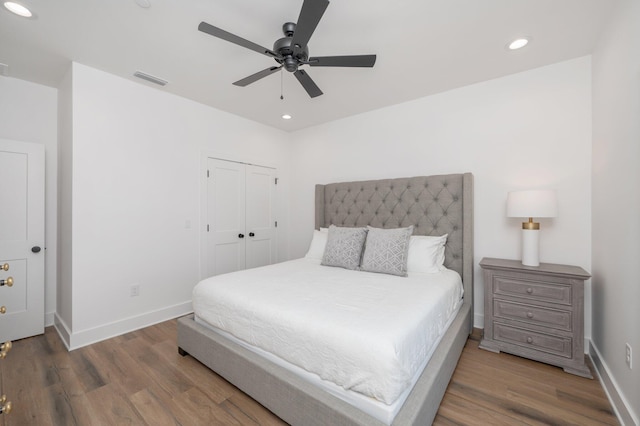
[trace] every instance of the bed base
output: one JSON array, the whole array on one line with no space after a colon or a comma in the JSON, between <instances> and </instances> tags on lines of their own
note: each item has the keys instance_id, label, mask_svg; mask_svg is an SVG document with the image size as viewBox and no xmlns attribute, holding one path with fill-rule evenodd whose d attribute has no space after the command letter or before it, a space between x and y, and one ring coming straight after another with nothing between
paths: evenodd
<instances>
[{"instance_id":1,"label":"bed base","mask_svg":"<svg viewBox=\"0 0 640 426\"><path fill-rule=\"evenodd\" d=\"M461 275L464 287L464 302L454 321L447 330L418 381L394 420L391 426L422 426L431 424L434 418L473 325L473 177L471 173L359 182L350 182L316 186L316 228L329 225L390 227L405 226L404 220L412 219L417 226L414 232L418 235L449 235L445 249L445 266L456 271ZM383 423L332 395L309 384L297 376L199 324L190 316L178 319L178 347L181 354L189 354L239 388L289 424L309 426L383 426ZM384 203L371 212L365 207L359 195L375 201L376 197L389 201L392 209L386 212ZM414 195L416 204L426 205L424 216L412 209ZM388 222L377 223L384 217L388 218ZM442 211L442 217L431 214Z\"/></svg>"},{"instance_id":2,"label":"bed base","mask_svg":"<svg viewBox=\"0 0 640 426\"><path fill-rule=\"evenodd\" d=\"M178 319L178 350L181 355L190 355L226 379L289 424L311 426L382 426L385 424L332 395L311 385L291 372L270 362L194 321L193 314ZM432 423L471 329L471 302L465 302L458 313L394 421L392 426L427 425Z\"/></svg>"}]
</instances>

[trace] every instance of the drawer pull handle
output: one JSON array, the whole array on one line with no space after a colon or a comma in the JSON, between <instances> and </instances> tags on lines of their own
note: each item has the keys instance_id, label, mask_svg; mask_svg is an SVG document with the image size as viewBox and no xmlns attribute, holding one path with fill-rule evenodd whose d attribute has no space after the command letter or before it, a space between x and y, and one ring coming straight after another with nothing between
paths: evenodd
<instances>
[{"instance_id":1,"label":"drawer pull handle","mask_svg":"<svg viewBox=\"0 0 640 426\"><path fill-rule=\"evenodd\" d=\"M534 314L531 312L527 312L526 316L530 319L534 317Z\"/></svg>"},{"instance_id":2,"label":"drawer pull handle","mask_svg":"<svg viewBox=\"0 0 640 426\"><path fill-rule=\"evenodd\" d=\"M9 264L7 263L2 264L4 265L0 265L0 270L7 271L9 270Z\"/></svg>"},{"instance_id":3,"label":"drawer pull handle","mask_svg":"<svg viewBox=\"0 0 640 426\"><path fill-rule=\"evenodd\" d=\"M0 399L0 414L8 414L11 412L12 408L12 403L9 401L7 401L6 395L2 395Z\"/></svg>"},{"instance_id":4,"label":"drawer pull handle","mask_svg":"<svg viewBox=\"0 0 640 426\"><path fill-rule=\"evenodd\" d=\"M0 306L0 314L4 314L8 311L7 310L5 306Z\"/></svg>"},{"instance_id":5,"label":"drawer pull handle","mask_svg":"<svg viewBox=\"0 0 640 426\"><path fill-rule=\"evenodd\" d=\"M5 279L0 280L0 287L5 285L9 287L13 287L12 286L14 282L14 281L12 277L8 277L5 281Z\"/></svg>"},{"instance_id":6,"label":"drawer pull handle","mask_svg":"<svg viewBox=\"0 0 640 426\"><path fill-rule=\"evenodd\" d=\"M528 287L526 291L528 294L532 294L533 293L533 289L530 287L529 288Z\"/></svg>"},{"instance_id":7,"label":"drawer pull handle","mask_svg":"<svg viewBox=\"0 0 640 426\"><path fill-rule=\"evenodd\" d=\"M0 345L0 359L4 359L9 351L12 349L12 342L10 341L8 341Z\"/></svg>"},{"instance_id":8,"label":"drawer pull handle","mask_svg":"<svg viewBox=\"0 0 640 426\"><path fill-rule=\"evenodd\" d=\"M527 337L526 341L530 344L533 343L533 338L531 337Z\"/></svg>"}]
</instances>

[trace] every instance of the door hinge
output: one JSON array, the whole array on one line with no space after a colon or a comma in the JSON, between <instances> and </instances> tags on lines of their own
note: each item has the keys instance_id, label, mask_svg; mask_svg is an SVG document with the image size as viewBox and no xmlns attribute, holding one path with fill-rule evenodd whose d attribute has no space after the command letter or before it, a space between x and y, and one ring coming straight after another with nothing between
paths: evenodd
<instances>
[{"instance_id":1,"label":"door hinge","mask_svg":"<svg viewBox=\"0 0 640 426\"><path fill-rule=\"evenodd\" d=\"M278 179L280 178L275 178L275 185L279 184L278 183Z\"/></svg>"},{"instance_id":2,"label":"door hinge","mask_svg":"<svg viewBox=\"0 0 640 426\"><path fill-rule=\"evenodd\" d=\"M207 178L211 177L210 176L210 172L211 171L207 170Z\"/></svg>"},{"instance_id":3,"label":"door hinge","mask_svg":"<svg viewBox=\"0 0 640 426\"><path fill-rule=\"evenodd\" d=\"M207 224L207 232L209 232L209 224Z\"/></svg>"},{"instance_id":4,"label":"door hinge","mask_svg":"<svg viewBox=\"0 0 640 426\"><path fill-rule=\"evenodd\" d=\"M278 224L277 220L276 222L275 220L275 226L277 229Z\"/></svg>"}]
</instances>

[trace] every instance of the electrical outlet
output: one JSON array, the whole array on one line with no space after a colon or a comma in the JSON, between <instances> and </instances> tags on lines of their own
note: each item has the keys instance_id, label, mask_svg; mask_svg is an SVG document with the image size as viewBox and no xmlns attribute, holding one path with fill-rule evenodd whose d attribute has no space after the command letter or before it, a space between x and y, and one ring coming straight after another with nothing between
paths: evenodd
<instances>
[{"instance_id":1,"label":"electrical outlet","mask_svg":"<svg viewBox=\"0 0 640 426\"><path fill-rule=\"evenodd\" d=\"M138 284L132 284L130 288L130 296L132 297L136 297L140 295L140 285Z\"/></svg>"},{"instance_id":2,"label":"electrical outlet","mask_svg":"<svg viewBox=\"0 0 640 426\"><path fill-rule=\"evenodd\" d=\"M632 348L630 344L628 343L626 343L626 364L628 365L629 369L632 369Z\"/></svg>"}]
</instances>

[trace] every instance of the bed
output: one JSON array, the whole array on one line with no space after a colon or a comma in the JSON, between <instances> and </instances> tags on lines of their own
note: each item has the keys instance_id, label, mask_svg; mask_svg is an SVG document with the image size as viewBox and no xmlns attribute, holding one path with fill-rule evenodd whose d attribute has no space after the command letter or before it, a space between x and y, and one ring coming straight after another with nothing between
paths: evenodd
<instances>
[{"instance_id":1,"label":"bed","mask_svg":"<svg viewBox=\"0 0 640 426\"><path fill-rule=\"evenodd\" d=\"M317 229L334 225L342 227L360 227L369 225L376 228L397 228L413 226L415 235L448 235L445 251L445 267L460 274L464 290L464 298L428 362L393 419L392 425L424 425L432 422L473 324L473 179L470 173L316 185L316 201L315 224ZM231 336L211 329L191 315L178 320L178 347L181 354L189 354L228 380L288 423L295 425L371 425L380 426L387 424L361 409L306 380L274 360L246 347Z\"/></svg>"}]
</instances>

